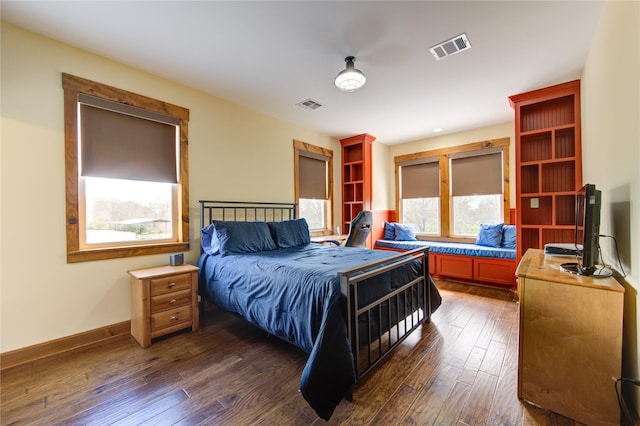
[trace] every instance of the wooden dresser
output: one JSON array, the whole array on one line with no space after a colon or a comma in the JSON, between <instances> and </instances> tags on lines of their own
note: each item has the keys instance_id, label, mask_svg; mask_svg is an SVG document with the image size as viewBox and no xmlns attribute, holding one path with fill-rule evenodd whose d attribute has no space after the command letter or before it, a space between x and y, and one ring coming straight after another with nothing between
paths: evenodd
<instances>
[{"instance_id":1,"label":"wooden dresser","mask_svg":"<svg viewBox=\"0 0 640 426\"><path fill-rule=\"evenodd\" d=\"M199 319L197 285L197 272L199 268L192 265L187 264L175 266L163 266L127 271L131 277L131 334L143 348L150 347L151 339L189 327L194 331L199 328Z\"/></svg>"},{"instance_id":2,"label":"wooden dresser","mask_svg":"<svg viewBox=\"0 0 640 426\"><path fill-rule=\"evenodd\" d=\"M571 257L561 256L545 256L543 250L529 249L522 258L517 269L519 298L520 302L518 380L518 397L582 423L590 425L620 425L620 414L613 380L621 376L623 304L624 289L614 278L594 278L570 274L560 269L560 264L573 261Z\"/></svg>"}]
</instances>

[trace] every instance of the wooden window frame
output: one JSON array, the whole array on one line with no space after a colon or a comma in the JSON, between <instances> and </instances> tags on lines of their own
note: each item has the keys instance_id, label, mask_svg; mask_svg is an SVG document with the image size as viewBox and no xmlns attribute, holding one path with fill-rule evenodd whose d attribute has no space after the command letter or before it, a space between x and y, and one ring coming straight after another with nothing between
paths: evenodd
<instances>
[{"instance_id":1,"label":"wooden window frame","mask_svg":"<svg viewBox=\"0 0 640 426\"><path fill-rule=\"evenodd\" d=\"M510 138L507 137L434 150L402 155L394 157L395 169L396 217L401 218L400 179L400 166L404 163L435 157L439 158L440 184L440 216L441 236L429 236L430 240L435 240L465 242L475 242L475 239L453 236L451 217L451 206L452 198L450 192L450 155L474 151L491 150L501 147L503 154L503 215L505 223L509 223L510 217L509 157Z\"/></svg>"},{"instance_id":2,"label":"wooden window frame","mask_svg":"<svg viewBox=\"0 0 640 426\"><path fill-rule=\"evenodd\" d=\"M333 222L334 224L333 211L333 151L329 149L317 146L297 140L293 140L294 152L294 181L295 203L299 206L299 157L305 152L326 157L328 158L328 166L329 172L327 178L327 199L326 226L323 230L317 230L311 231L311 236L328 235L333 234ZM298 217L300 214L300 210L298 207L297 211Z\"/></svg>"},{"instance_id":3,"label":"wooden window frame","mask_svg":"<svg viewBox=\"0 0 640 426\"><path fill-rule=\"evenodd\" d=\"M186 251L190 249L189 234L189 191L188 168L188 132L189 110L182 107L68 74L62 73L62 84L64 91L65 155L66 232L67 252L67 263L69 263ZM175 117L180 120L180 176L177 184L178 242L146 243L116 247L106 247L82 249L80 243L80 227L79 214L80 210L78 154L78 93L82 93Z\"/></svg>"}]
</instances>

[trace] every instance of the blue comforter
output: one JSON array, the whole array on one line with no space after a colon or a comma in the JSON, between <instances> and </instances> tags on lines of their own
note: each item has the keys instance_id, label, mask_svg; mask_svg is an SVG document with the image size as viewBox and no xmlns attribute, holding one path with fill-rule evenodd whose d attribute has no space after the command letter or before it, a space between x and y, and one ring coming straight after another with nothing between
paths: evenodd
<instances>
[{"instance_id":1,"label":"blue comforter","mask_svg":"<svg viewBox=\"0 0 640 426\"><path fill-rule=\"evenodd\" d=\"M303 396L321 418L329 419L336 406L349 390L355 379L352 354L348 340L345 316L345 299L342 294L337 272L395 255L388 251L382 251L320 245L314 243L296 247L240 255L214 256L203 254L199 260L200 272L200 294L209 301L241 316L270 333L294 344L310 355L301 376L300 389ZM408 265L409 271L385 275L385 279L370 286L370 293L363 296L368 299L376 298L402 285L407 273L417 276L421 273L418 261Z\"/></svg>"}]
</instances>

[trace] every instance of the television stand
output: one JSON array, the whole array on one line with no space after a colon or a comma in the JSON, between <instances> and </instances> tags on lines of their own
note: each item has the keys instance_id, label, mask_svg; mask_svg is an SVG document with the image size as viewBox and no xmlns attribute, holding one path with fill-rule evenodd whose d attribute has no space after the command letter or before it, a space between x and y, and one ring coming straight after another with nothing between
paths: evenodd
<instances>
[{"instance_id":1,"label":"television stand","mask_svg":"<svg viewBox=\"0 0 640 426\"><path fill-rule=\"evenodd\" d=\"M545 255L542 249L529 249L522 258L517 269L520 310L519 314L518 397L584 424L620 426L620 411L613 387L612 377L620 377L622 362L622 344L624 289L614 278L597 279L592 276L569 274L560 269L562 257Z\"/></svg>"}]
</instances>

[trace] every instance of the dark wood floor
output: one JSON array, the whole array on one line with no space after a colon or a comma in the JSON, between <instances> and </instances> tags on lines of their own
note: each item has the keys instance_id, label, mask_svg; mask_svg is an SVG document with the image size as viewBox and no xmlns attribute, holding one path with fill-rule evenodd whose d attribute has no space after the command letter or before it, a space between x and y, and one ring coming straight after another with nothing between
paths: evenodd
<instances>
[{"instance_id":1,"label":"dark wood floor","mask_svg":"<svg viewBox=\"0 0 640 426\"><path fill-rule=\"evenodd\" d=\"M302 351L260 331L228 313L214 309L206 313L202 328L196 332L185 332L154 341L150 348L143 350L130 338L121 338L108 344L52 360L46 360L8 370L1 375L1 425L103 424L164 425L228 424L237 425L264 424L293 425L323 424L298 392L299 380L306 358ZM328 424L509 425L575 425L572 421L520 402L516 395L517 372L518 306L511 292L439 281L444 304L433 316L432 322L410 336L388 360L355 387L353 402L342 401Z\"/></svg>"}]
</instances>

